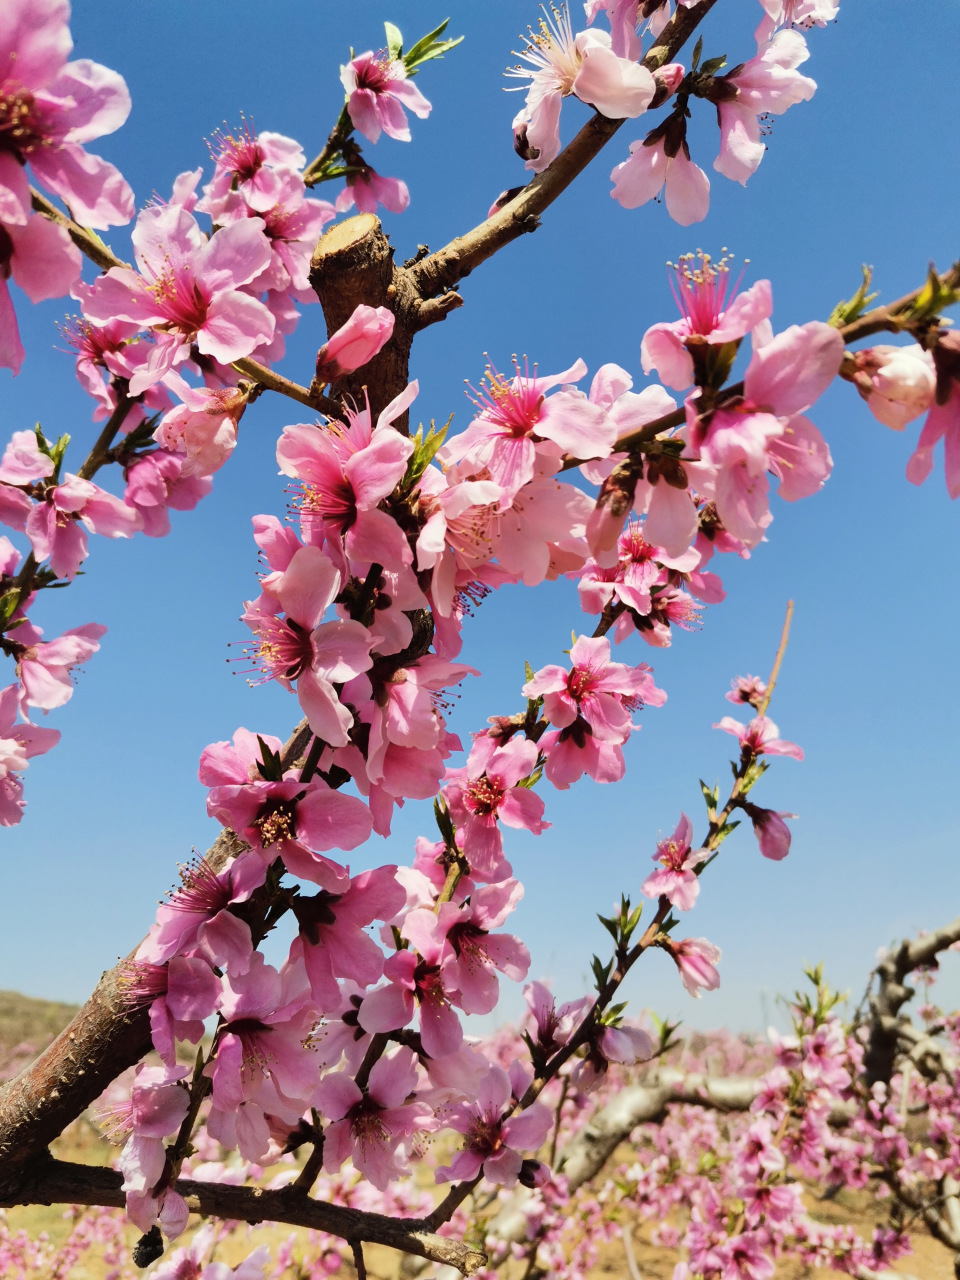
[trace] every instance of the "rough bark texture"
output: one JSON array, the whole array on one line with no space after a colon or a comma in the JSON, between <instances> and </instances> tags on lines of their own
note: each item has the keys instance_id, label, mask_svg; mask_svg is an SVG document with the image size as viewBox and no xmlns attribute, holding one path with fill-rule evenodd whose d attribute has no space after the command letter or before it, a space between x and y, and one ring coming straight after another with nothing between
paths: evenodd
<instances>
[{"instance_id":1,"label":"rough bark texture","mask_svg":"<svg viewBox=\"0 0 960 1280\"><path fill-rule=\"evenodd\" d=\"M316 1201L295 1189L270 1190L225 1184L180 1180L174 1184L193 1212L222 1219L256 1223L262 1221L278 1222L325 1231L351 1242L371 1241L453 1267L470 1276L486 1262L484 1254L452 1239L424 1230L420 1219L394 1219ZM0 1197L0 1208L24 1203L33 1204L69 1203L121 1207L125 1204L121 1173L105 1168L47 1159L32 1166L19 1191Z\"/></svg>"},{"instance_id":2,"label":"rough bark texture","mask_svg":"<svg viewBox=\"0 0 960 1280\"><path fill-rule=\"evenodd\" d=\"M111 1081L152 1049L147 1008L130 1008L125 1000L123 986L125 972L137 949L103 975L94 992L68 1026L30 1067L0 1089L0 1202L17 1194L29 1163L45 1154L47 1146L101 1094ZM218 869L247 846L230 831L224 831L207 853L207 860Z\"/></svg>"},{"instance_id":3,"label":"rough bark texture","mask_svg":"<svg viewBox=\"0 0 960 1280\"><path fill-rule=\"evenodd\" d=\"M906 1017L900 1015L901 1008L914 994L914 989L905 984L906 976L917 968L935 961L938 954L960 940L960 916L945 927L911 941L905 941L874 970L878 981L876 993L870 997L869 1005L871 1014L870 1036L864 1059L865 1076L868 1086L880 1081L888 1083L893 1074L902 1029L909 1025Z\"/></svg>"},{"instance_id":4,"label":"rough bark texture","mask_svg":"<svg viewBox=\"0 0 960 1280\"><path fill-rule=\"evenodd\" d=\"M331 398L351 400L361 407L367 394L374 420L380 411L408 385L410 351L415 334L426 325L443 318L451 308L462 304L459 296L450 292L444 299L424 302L409 271L395 266L393 250L378 218L371 214L361 214L334 226L320 238L311 260L310 281L321 303L329 334L344 325L359 305L388 308L395 316L394 334L384 348L363 368L336 381L330 388ZM406 413L393 424L406 432L408 419Z\"/></svg>"}]
</instances>

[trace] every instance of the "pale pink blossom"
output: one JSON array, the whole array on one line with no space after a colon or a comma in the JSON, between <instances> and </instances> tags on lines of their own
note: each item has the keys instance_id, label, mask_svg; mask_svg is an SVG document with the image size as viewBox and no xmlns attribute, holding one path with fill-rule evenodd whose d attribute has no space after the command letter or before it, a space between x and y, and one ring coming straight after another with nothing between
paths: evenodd
<instances>
[{"instance_id":1,"label":"pale pink blossom","mask_svg":"<svg viewBox=\"0 0 960 1280\"><path fill-rule=\"evenodd\" d=\"M655 368L665 384L681 391L695 381L696 360L703 360L703 346L716 347L739 341L772 313L771 283L763 279L739 294L735 283L731 288L729 263L726 255L716 262L708 253L684 254L671 272L671 289L681 317L678 321L656 323L645 332L641 347L641 361L645 374Z\"/></svg>"},{"instance_id":2,"label":"pale pink blossom","mask_svg":"<svg viewBox=\"0 0 960 1280\"><path fill-rule=\"evenodd\" d=\"M207 240L193 216L180 205L149 206L140 215L132 235L139 272L116 266L94 281L84 308L87 317L101 324L114 318L157 328L156 340L146 365L135 373L130 383L131 394L139 394L189 357L191 345L225 366L247 355L274 336L275 319L263 303L242 290L268 266L271 252L260 218L251 218L225 226Z\"/></svg>"},{"instance_id":3,"label":"pale pink blossom","mask_svg":"<svg viewBox=\"0 0 960 1280\"><path fill-rule=\"evenodd\" d=\"M542 982L535 981L524 987L523 994L534 1022L535 1040L539 1049L548 1056L567 1043L581 1022L592 1001L588 995L573 1001L564 1003L557 1007L552 993Z\"/></svg>"},{"instance_id":4,"label":"pale pink blossom","mask_svg":"<svg viewBox=\"0 0 960 1280\"><path fill-rule=\"evenodd\" d=\"M164 381L182 403L163 416L153 436L168 451L185 455L182 471L183 477L205 477L214 474L225 462L236 446L238 423L247 405L246 393L232 387L217 389L191 387L179 374L171 371Z\"/></svg>"},{"instance_id":5,"label":"pale pink blossom","mask_svg":"<svg viewBox=\"0 0 960 1280\"><path fill-rule=\"evenodd\" d=\"M933 353L937 376L937 389L935 399L920 434L916 449L908 462L907 477L913 484L921 484L929 476L933 463L933 451L940 439L944 439L945 473L948 492L951 498L960 497L960 334L952 331L942 332Z\"/></svg>"},{"instance_id":6,"label":"pale pink blossom","mask_svg":"<svg viewBox=\"0 0 960 1280\"><path fill-rule=\"evenodd\" d=\"M212 490L212 481L209 477L186 474L186 461L184 455L160 449L141 456L125 470L126 486L124 494L124 503L134 509L140 514L144 534L149 537L165 537L171 530L169 510L192 510Z\"/></svg>"},{"instance_id":7,"label":"pale pink blossom","mask_svg":"<svg viewBox=\"0 0 960 1280\"><path fill-rule=\"evenodd\" d=\"M658 842L657 852L653 857L654 861L660 863L660 867L647 878L641 887L641 893L650 898L665 896L672 905L683 911L691 910L696 902L700 886L696 870L710 855L706 849L691 850L693 831L692 824L686 814L682 814L673 836Z\"/></svg>"},{"instance_id":8,"label":"pale pink blossom","mask_svg":"<svg viewBox=\"0 0 960 1280\"><path fill-rule=\"evenodd\" d=\"M781 30L759 48L758 55L724 78L720 82L737 90L734 97L723 96L717 103L721 136L721 149L713 167L725 176L744 185L762 160L766 147L761 135L761 116L781 114L794 104L812 99L816 89L816 82L795 69L810 56L805 41L798 31Z\"/></svg>"},{"instance_id":9,"label":"pale pink blossom","mask_svg":"<svg viewBox=\"0 0 960 1280\"><path fill-rule=\"evenodd\" d=\"M698 998L702 990L715 991L721 983L716 966L721 957L721 950L704 938L689 938L678 941L668 937L663 944L677 965L683 985L690 994Z\"/></svg>"},{"instance_id":10,"label":"pale pink blossom","mask_svg":"<svg viewBox=\"0 0 960 1280\"><path fill-rule=\"evenodd\" d=\"M63 199L79 222L99 228L127 223L134 214L133 192L113 165L85 151L82 144L120 128L130 111L130 97L121 75L87 59L67 62L73 44L68 27L69 5L65 0L6 0L0 37L0 117L6 122L4 151L0 155L0 221L24 224L31 213L23 167L29 164L40 183Z\"/></svg>"},{"instance_id":11,"label":"pale pink blossom","mask_svg":"<svg viewBox=\"0 0 960 1280\"><path fill-rule=\"evenodd\" d=\"M532 171L539 173L560 153L559 118L563 97L574 95L610 119L636 118L646 110L657 88L652 75L633 58L617 55L610 34L594 29L574 35L567 8L553 10L553 21L545 14L519 54L528 65L513 68L506 74L530 81L524 107L513 123L518 149Z\"/></svg>"},{"instance_id":12,"label":"pale pink blossom","mask_svg":"<svg viewBox=\"0 0 960 1280\"><path fill-rule=\"evenodd\" d=\"M345 324L333 333L317 354L316 375L318 382L330 382L367 364L391 338L395 323L393 313L384 307L371 307L360 303Z\"/></svg>"},{"instance_id":13,"label":"pale pink blossom","mask_svg":"<svg viewBox=\"0 0 960 1280\"><path fill-rule=\"evenodd\" d=\"M420 1035L425 1052L433 1059L455 1054L463 1042L463 1031L458 1017L451 1004L451 998L457 993L451 975L446 975L440 962L444 956L445 941L440 941L424 930L419 940L426 950L418 955L412 948L398 951L384 963L384 974L389 980L388 984L368 994L359 1009L359 1025L369 1032L384 1032L407 1026L419 1007Z\"/></svg>"},{"instance_id":14,"label":"pale pink blossom","mask_svg":"<svg viewBox=\"0 0 960 1280\"><path fill-rule=\"evenodd\" d=\"M465 1136L465 1146L452 1160L449 1166L438 1167L435 1177L438 1183L472 1179L481 1173L493 1184L509 1187L515 1184L524 1162L523 1151L536 1153L545 1141L553 1123L550 1109L538 1102L515 1114L505 1116L512 1099L511 1079L501 1066L491 1065L479 1084L475 1101L458 1103L444 1113L444 1124Z\"/></svg>"},{"instance_id":15,"label":"pale pink blossom","mask_svg":"<svg viewBox=\"0 0 960 1280\"><path fill-rule=\"evenodd\" d=\"M915 343L904 347L882 345L857 351L848 357L853 367L852 380L875 418L893 430L901 430L911 421L930 408L936 392L936 371L931 353Z\"/></svg>"},{"instance_id":16,"label":"pale pink blossom","mask_svg":"<svg viewBox=\"0 0 960 1280\"><path fill-rule=\"evenodd\" d=\"M594 1029L587 1044L585 1056L576 1063L571 1076L572 1082L581 1093L590 1093L605 1079L611 1061L630 1065L653 1058L655 1050L653 1042L648 1034L640 1028L623 1025L603 1025Z\"/></svg>"},{"instance_id":17,"label":"pale pink blossom","mask_svg":"<svg viewBox=\"0 0 960 1280\"><path fill-rule=\"evenodd\" d=\"M789 26L807 28L814 26L824 26L836 18L839 8L839 0L759 0L765 14L755 34L759 44L768 39L772 33L782 26Z\"/></svg>"},{"instance_id":18,"label":"pale pink blossom","mask_svg":"<svg viewBox=\"0 0 960 1280\"><path fill-rule=\"evenodd\" d=\"M767 473L771 472L780 480L779 495L789 502L811 495L821 489L833 466L829 448L815 425L803 415L837 375L843 355L843 338L837 329L819 321L791 327L755 349L745 374L743 399L725 403L704 423L698 418L696 398L687 399L688 439L694 454L716 468L715 488L706 495L713 498L724 526L748 547L757 546L772 519L769 509Z\"/></svg>"},{"instance_id":19,"label":"pale pink blossom","mask_svg":"<svg viewBox=\"0 0 960 1280\"><path fill-rule=\"evenodd\" d=\"M743 677L737 677L731 683L731 691L725 694L726 700L736 704L747 704L759 709L767 690L767 684L757 676L748 675Z\"/></svg>"},{"instance_id":20,"label":"pale pink blossom","mask_svg":"<svg viewBox=\"0 0 960 1280\"><path fill-rule=\"evenodd\" d=\"M41 215L30 212L20 221L7 221L3 215L4 180L9 153L0 151L0 366L19 372L25 355L7 282L11 278L33 303L67 295L79 278L83 258L66 231ZM3 108L4 86L0 85L0 114ZM12 175L15 186L17 174ZM16 161L10 161L16 170Z\"/></svg>"},{"instance_id":21,"label":"pale pink blossom","mask_svg":"<svg viewBox=\"0 0 960 1280\"><path fill-rule=\"evenodd\" d=\"M347 110L353 126L372 142L377 142L382 131L396 140L409 141L411 136L404 108L410 109L418 118L427 118L432 106L411 81L402 60L394 60L384 53L376 56L371 50L355 57L341 69L341 82L347 94Z\"/></svg>"},{"instance_id":22,"label":"pale pink blossom","mask_svg":"<svg viewBox=\"0 0 960 1280\"><path fill-rule=\"evenodd\" d=\"M409 190L402 180L380 175L370 165L358 164L356 171L345 174L345 187L335 201L336 213L345 212L355 205L359 213L376 213L378 204L394 213L402 213L409 205Z\"/></svg>"},{"instance_id":23,"label":"pale pink blossom","mask_svg":"<svg viewBox=\"0 0 960 1280\"><path fill-rule=\"evenodd\" d=\"M14 683L0 692L0 826L12 826L21 822L24 807L22 782L17 775L27 767L29 760L35 756L44 754L57 744L61 736L59 731L17 722L20 689Z\"/></svg>"},{"instance_id":24,"label":"pale pink blossom","mask_svg":"<svg viewBox=\"0 0 960 1280\"><path fill-rule=\"evenodd\" d=\"M68 630L54 641L40 641L40 630L27 623L15 631L17 672L20 682L20 707L25 715L27 707L36 707L46 711L63 705L72 697L73 687L71 674L74 667L84 662L98 650L100 638L106 633L107 627L93 623Z\"/></svg>"},{"instance_id":25,"label":"pale pink blossom","mask_svg":"<svg viewBox=\"0 0 960 1280\"><path fill-rule=\"evenodd\" d=\"M765 754L784 755L799 760L804 759L802 749L794 743L780 739L778 726L766 716L757 716L746 726L730 717L726 716L712 726L721 729L737 737L740 742L742 751L753 756L759 756Z\"/></svg>"},{"instance_id":26,"label":"pale pink blossom","mask_svg":"<svg viewBox=\"0 0 960 1280\"><path fill-rule=\"evenodd\" d=\"M543 377L515 364L515 377L510 381L491 366L486 370L486 385L476 397L480 413L464 432L445 443L438 456L444 467L463 461L470 474L484 473L483 478L490 478L502 489L501 508L508 507L521 487L534 478L537 459L545 454L559 462L562 451L582 459L606 457L611 451L618 431L609 419L603 408L569 385L583 378L588 370L581 359L562 373ZM563 388L552 395L545 394L559 385Z\"/></svg>"},{"instance_id":27,"label":"pale pink blossom","mask_svg":"<svg viewBox=\"0 0 960 1280\"><path fill-rule=\"evenodd\" d=\"M614 168L610 175L613 186L611 194L624 208L633 209L657 197L665 189L665 204L670 217L680 225L687 226L703 220L708 213L710 184L707 175L691 159L685 137L678 141L652 135L646 139L631 143L629 157Z\"/></svg>"}]
</instances>

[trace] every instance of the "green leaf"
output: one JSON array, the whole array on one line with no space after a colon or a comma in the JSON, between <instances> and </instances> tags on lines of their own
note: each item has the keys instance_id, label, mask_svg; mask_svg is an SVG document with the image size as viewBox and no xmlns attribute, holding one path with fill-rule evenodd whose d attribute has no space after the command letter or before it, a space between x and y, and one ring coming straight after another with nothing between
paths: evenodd
<instances>
[{"instance_id":1,"label":"green leaf","mask_svg":"<svg viewBox=\"0 0 960 1280\"><path fill-rule=\"evenodd\" d=\"M716 57L705 62L699 70L702 75L709 76L713 76L726 65L726 54Z\"/></svg>"},{"instance_id":2,"label":"green leaf","mask_svg":"<svg viewBox=\"0 0 960 1280\"><path fill-rule=\"evenodd\" d=\"M692 54L692 69L695 73L699 67L699 61L702 53L703 45L703 36L701 35L697 41Z\"/></svg>"},{"instance_id":3,"label":"green leaf","mask_svg":"<svg viewBox=\"0 0 960 1280\"><path fill-rule=\"evenodd\" d=\"M740 820L735 820L731 822L729 820L720 830L714 838L718 846L740 825Z\"/></svg>"},{"instance_id":4,"label":"green leaf","mask_svg":"<svg viewBox=\"0 0 960 1280\"><path fill-rule=\"evenodd\" d=\"M913 321L930 319L937 315L947 306L951 305L960 299L960 295L956 291L943 286L932 262L928 271L927 279L918 296L906 314Z\"/></svg>"},{"instance_id":5,"label":"green leaf","mask_svg":"<svg viewBox=\"0 0 960 1280\"><path fill-rule=\"evenodd\" d=\"M607 931L608 931L615 942L618 940L619 932L619 927L617 921L611 918L605 918L598 914L597 918Z\"/></svg>"},{"instance_id":6,"label":"green leaf","mask_svg":"<svg viewBox=\"0 0 960 1280\"><path fill-rule=\"evenodd\" d=\"M525 676L528 683L534 678L534 671L529 661L525 661Z\"/></svg>"},{"instance_id":7,"label":"green leaf","mask_svg":"<svg viewBox=\"0 0 960 1280\"><path fill-rule=\"evenodd\" d=\"M394 60L401 58L403 45L401 32L395 25L389 22L384 23L386 38L387 50L391 59Z\"/></svg>"},{"instance_id":8,"label":"green leaf","mask_svg":"<svg viewBox=\"0 0 960 1280\"><path fill-rule=\"evenodd\" d=\"M700 779L700 785L702 793L708 812L708 817L712 820L716 813L719 803L719 787L718 783L713 789L708 788L704 782Z\"/></svg>"},{"instance_id":9,"label":"green leaf","mask_svg":"<svg viewBox=\"0 0 960 1280\"><path fill-rule=\"evenodd\" d=\"M860 317L867 305L879 295L875 292L867 294L872 278L872 268L864 264L861 269L863 278L860 286L855 294L846 301L842 300L835 306L827 322L833 327L840 328Z\"/></svg>"},{"instance_id":10,"label":"green leaf","mask_svg":"<svg viewBox=\"0 0 960 1280\"><path fill-rule=\"evenodd\" d=\"M440 26L417 41L413 47L403 56L404 65L408 73L413 73L416 68L427 61L441 57L448 51L462 42L463 36L449 40L439 40L449 23L448 18Z\"/></svg>"}]
</instances>

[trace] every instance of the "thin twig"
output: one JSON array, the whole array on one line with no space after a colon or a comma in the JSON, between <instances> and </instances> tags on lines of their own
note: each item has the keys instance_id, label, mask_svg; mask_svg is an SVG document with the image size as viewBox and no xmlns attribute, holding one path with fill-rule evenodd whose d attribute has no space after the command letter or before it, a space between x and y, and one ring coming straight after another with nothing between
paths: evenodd
<instances>
[{"instance_id":1,"label":"thin twig","mask_svg":"<svg viewBox=\"0 0 960 1280\"><path fill-rule=\"evenodd\" d=\"M758 716L765 716L774 690L788 642L790 629L794 607L794 602L791 598L788 603L780 641L765 692L758 709Z\"/></svg>"}]
</instances>

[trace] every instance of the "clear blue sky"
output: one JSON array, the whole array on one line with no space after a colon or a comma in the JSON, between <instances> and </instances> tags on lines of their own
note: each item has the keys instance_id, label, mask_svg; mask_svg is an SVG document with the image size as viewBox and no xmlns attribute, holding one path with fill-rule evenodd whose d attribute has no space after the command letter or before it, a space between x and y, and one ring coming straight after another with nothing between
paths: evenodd
<instances>
[{"instance_id":1,"label":"clear blue sky","mask_svg":"<svg viewBox=\"0 0 960 1280\"><path fill-rule=\"evenodd\" d=\"M657 834L672 831L682 807L703 827L698 778L725 778L731 740L711 729L733 675L769 670L788 596L796 600L795 630L771 714L808 758L775 762L755 799L799 814L791 857L779 866L762 860L749 831L736 833L707 878L689 929L724 948L722 991L695 1003L684 994L665 955L655 954L631 982L635 1001L697 1025L761 1026L775 994L793 989L803 963L824 960L836 985L860 988L879 944L952 918L960 908L956 677L958 505L949 503L940 471L919 491L902 476L916 426L900 437L875 423L846 383L832 389L813 415L833 448L835 472L823 494L793 506L777 502L769 539L749 561L720 564L729 598L666 652L628 642L623 658L652 661L669 703L644 714L623 785L544 792L553 829L538 840L509 835L510 856L528 894L514 920L534 951L532 974L552 977L561 996L573 996L605 936L592 915L646 877ZM716 176L707 222L680 229L657 204L628 213L609 198L608 172L644 128L627 125L585 176L546 215L542 229L506 250L463 284L464 308L417 339L413 365L422 417L469 419L462 380L479 378L486 350L502 367L516 351L548 370L617 360L642 384L638 343L647 325L674 314L663 263L696 246L752 259L747 278L773 279L776 327L822 317L856 286L861 262L872 263L885 298L918 285L931 257L942 267L960 254L960 185L954 140L960 85L943 59L960 45L960 3L941 0L846 0L836 25L809 34L817 96L776 120L765 159L746 190ZM272 686L250 690L226 663L228 641L243 642L242 600L256 593L250 514L284 510L273 450L279 429L299 417L288 403L265 395L243 421L240 446L200 510L176 515L172 537L131 543L94 538L86 575L36 609L49 635L94 619L110 629L66 708L50 716L64 741L26 773L27 819L1 837L0 985L43 997L82 1000L103 969L140 939L177 864L214 837L195 772L201 748L243 726L284 736L297 718L296 701ZM75 55L101 61L126 76L135 106L125 129L93 147L119 165L142 203L207 157L204 138L241 115L318 151L343 100L337 71L348 50L379 46L386 17L414 38L449 15L464 44L418 79L435 109L407 145L384 140L368 153L378 168L409 183L409 212L386 220L400 259L476 224L499 191L525 180L508 127L520 100L501 91L520 31L538 15L533 1L497 0L470 6L423 0L346 6L291 0L149 4L78 0L74 15ZM516 707L524 664L554 661L584 623L573 584L562 582L536 592L502 591L467 625L465 654L486 676L465 686L452 722L462 733ZM3 436L41 421L48 435L70 431L76 467L96 429L54 326L65 305L30 306L17 301L28 357L18 379L1 370ZM757 0L720 0L706 26L704 56L751 57ZM427 807L409 803L390 842L358 851L353 867L409 858L416 833L431 831ZM304 383L322 336L319 307L307 309L283 369ZM693 155L710 174L718 137L707 103L694 103ZM567 139L586 112L567 101L561 126ZM127 232L107 236L126 255Z\"/></svg>"}]
</instances>

